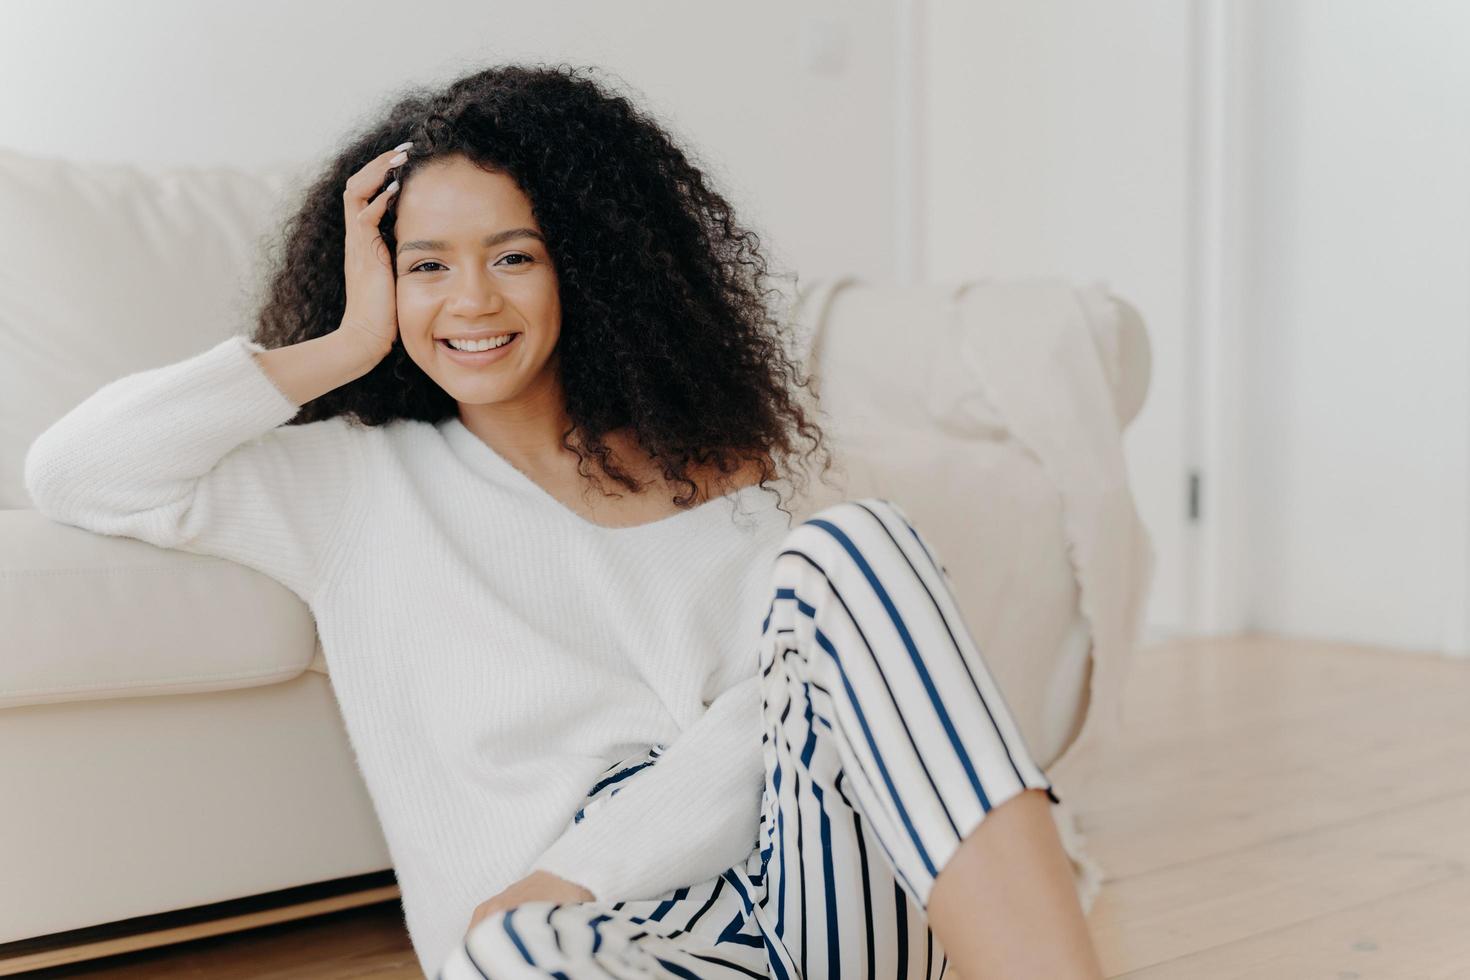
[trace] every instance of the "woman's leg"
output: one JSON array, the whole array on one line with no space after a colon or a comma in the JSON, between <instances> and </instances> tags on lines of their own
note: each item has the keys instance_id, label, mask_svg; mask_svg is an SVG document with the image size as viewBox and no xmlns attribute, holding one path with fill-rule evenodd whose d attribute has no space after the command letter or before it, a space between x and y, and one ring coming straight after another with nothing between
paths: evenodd
<instances>
[{"instance_id":1,"label":"woman's leg","mask_svg":"<svg viewBox=\"0 0 1470 980\"><path fill-rule=\"evenodd\" d=\"M1041 791L1030 790L993 809L948 861L932 887L928 911L930 922L956 965L964 964L960 980L984 980L991 977L1101 977L1101 970L1078 900L1074 876L1048 808L1052 805Z\"/></svg>"},{"instance_id":2,"label":"woman's leg","mask_svg":"<svg viewBox=\"0 0 1470 980\"><path fill-rule=\"evenodd\" d=\"M1057 892L1058 866L1071 879L1049 814L1028 800L1051 791L1049 782L1027 753L1018 729L965 626L938 557L897 506L878 497L828 506L789 532L774 563L771 610L762 626L760 668L765 680L766 793L762 817L763 897L754 912L771 945L771 972L776 978L856 977L935 978L951 966L966 980L983 980L992 964L1006 964L996 976L1097 976L1075 891ZM993 902L996 895L1029 897L1017 912L1026 930L1008 933L981 919L990 906L963 908L965 901ZM935 882L956 861L936 895Z\"/></svg>"}]
</instances>

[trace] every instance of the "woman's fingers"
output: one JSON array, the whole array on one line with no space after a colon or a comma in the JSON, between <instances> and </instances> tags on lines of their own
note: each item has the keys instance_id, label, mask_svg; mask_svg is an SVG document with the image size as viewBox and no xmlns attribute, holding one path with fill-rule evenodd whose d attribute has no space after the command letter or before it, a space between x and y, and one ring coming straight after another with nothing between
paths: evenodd
<instances>
[{"instance_id":1,"label":"woman's fingers","mask_svg":"<svg viewBox=\"0 0 1470 980\"><path fill-rule=\"evenodd\" d=\"M398 194L399 182L395 179L384 187L389 171L405 162L412 142L406 142L374 157L348 179L343 193L345 218L344 273L346 296L343 324L364 333L387 355L398 335L394 262L380 228L387 205Z\"/></svg>"},{"instance_id":2,"label":"woman's fingers","mask_svg":"<svg viewBox=\"0 0 1470 980\"><path fill-rule=\"evenodd\" d=\"M361 211L377 193L389 171L405 161L407 151L413 144L409 141L379 155L371 160L347 180L344 191L344 205L349 217Z\"/></svg>"},{"instance_id":3,"label":"woman's fingers","mask_svg":"<svg viewBox=\"0 0 1470 980\"><path fill-rule=\"evenodd\" d=\"M396 194L399 189L399 182L395 179L383 189L381 193L358 212L357 219L372 236L377 236L377 225L381 220L388 203Z\"/></svg>"},{"instance_id":4,"label":"woman's fingers","mask_svg":"<svg viewBox=\"0 0 1470 980\"><path fill-rule=\"evenodd\" d=\"M378 262L391 270L393 263L378 227L389 203L400 189L399 181L395 179L385 187L381 184L390 171L405 162L412 142L408 141L375 157L348 180L344 197L347 219L358 224L358 235L349 235L349 245L365 245L372 250Z\"/></svg>"},{"instance_id":5,"label":"woman's fingers","mask_svg":"<svg viewBox=\"0 0 1470 980\"><path fill-rule=\"evenodd\" d=\"M388 203L400 188L400 182L395 178L364 209L362 213L371 216L372 223L375 227L386 209ZM388 160L390 169L399 166L407 160L407 148L411 147L411 143L400 144L405 148Z\"/></svg>"}]
</instances>

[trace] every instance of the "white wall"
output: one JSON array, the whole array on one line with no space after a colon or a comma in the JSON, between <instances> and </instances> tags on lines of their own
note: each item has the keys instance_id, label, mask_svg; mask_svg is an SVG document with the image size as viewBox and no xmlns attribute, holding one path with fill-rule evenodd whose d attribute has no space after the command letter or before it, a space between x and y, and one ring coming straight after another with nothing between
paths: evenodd
<instances>
[{"instance_id":1,"label":"white wall","mask_svg":"<svg viewBox=\"0 0 1470 980\"><path fill-rule=\"evenodd\" d=\"M1249 547L1244 565L1247 626L1272 631L1433 650L1470 650L1465 614L1470 582L1470 219L1470 4L1451 0L1392 3L1385 0L1253 0L1248 134L1255 163L1246 174L1247 234L1244 427Z\"/></svg>"},{"instance_id":2,"label":"white wall","mask_svg":"<svg viewBox=\"0 0 1470 980\"><path fill-rule=\"evenodd\" d=\"M1059 275L1082 281L1101 280L1140 309L1149 331L1155 360L1146 404L1124 437L1130 472L1141 516L1154 540L1158 561L1146 622L1153 634L1181 629L1185 623L1187 394L1185 384L1189 169L1190 7L1175 0L1116 0L1103 5L1066 0L977 0L969 3L930 2L922 11L929 60L924 181L929 221L923 254L927 273L935 279L1022 275Z\"/></svg>"},{"instance_id":3,"label":"white wall","mask_svg":"<svg viewBox=\"0 0 1470 980\"><path fill-rule=\"evenodd\" d=\"M121 3L74 0L5 0L0 35L0 142L20 150L86 159L171 164L274 166L317 157L405 85L437 83L487 64L518 59L604 66L633 86L640 101L680 135L761 238L773 261L811 278L847 271L881 278L892 269L893 4L888 0L803 2L799 11L774 0L754 0L733 8L653 0L636 4L451 1L409 5L381 0L338 2L143 0ZM830 73L808 71L802 62L812 24L832 23L842 43Z\"/></svg>"}]
</instances>

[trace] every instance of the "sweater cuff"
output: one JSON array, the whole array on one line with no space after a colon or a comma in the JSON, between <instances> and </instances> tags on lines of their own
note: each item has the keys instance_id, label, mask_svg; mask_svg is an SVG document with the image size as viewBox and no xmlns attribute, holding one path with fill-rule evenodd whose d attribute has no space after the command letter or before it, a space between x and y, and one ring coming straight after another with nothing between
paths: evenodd
<instances>
[{"instance_id":1,"label":"sweater cuff","mask_svg":"<svg viewBox=\"0 0 1470 980\"><path fill-rule=\"evenodd\" d=\"M206 357L217 354L236 367L234 363L242 359L253 370L243 373L245 377L240 382L242 394L247 400L246 409L254 416L258 411L261 421L282 424L294 417L301 408L284 393L269 376L254 355L268 350L264 346L242 335L234 335L204 353Z\"/></svg>"}]
</instances>

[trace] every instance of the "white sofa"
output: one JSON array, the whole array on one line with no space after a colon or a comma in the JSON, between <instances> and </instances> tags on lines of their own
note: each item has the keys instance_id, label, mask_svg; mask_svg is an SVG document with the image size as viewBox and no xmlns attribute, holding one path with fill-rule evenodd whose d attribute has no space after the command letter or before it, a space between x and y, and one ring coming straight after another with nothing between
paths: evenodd
<instances>
[{"instance_id":1,"label":"white sofa","mask_svg":"<svg viewBox=\"0 0 1470 980\"><path fill-rule=\"evenodd\" d=\"M0 974L397 897L388 856L340 718L308 608L285 586L242 566L58 524L32 509L20 478L25 451L37 433L115 376L187 357L249 326L265 237L279 227L296 186L289 175L84 164L0 152L0 367L0 769ZM1131 624L1147 571L1134 555L1120 572L1137 586L1123 597L1100 591L1084 617L1068 505L1041 448L1018 437L978 377L968 382L957 347L965 341L951 286L895 287L852 280L800 284L791 316L798 355L814 357L827 429L844 469L839 490L815 480L795 510L800 517L837 498L873 495L896 499L936 543L980 647L986 652L1038 761L1049 765L1072 743L1088 709L1090 622L1104 622L1095 603L1129 604L1112 621ZM1051 280L972 283L1084 342L1109 396L1104 427L1112 441L1137 412L1149 380L1148 344L1138 312L1103 289ZM990 327L1030 330L1024 316Z\"/></svg>"}]
</instances>

